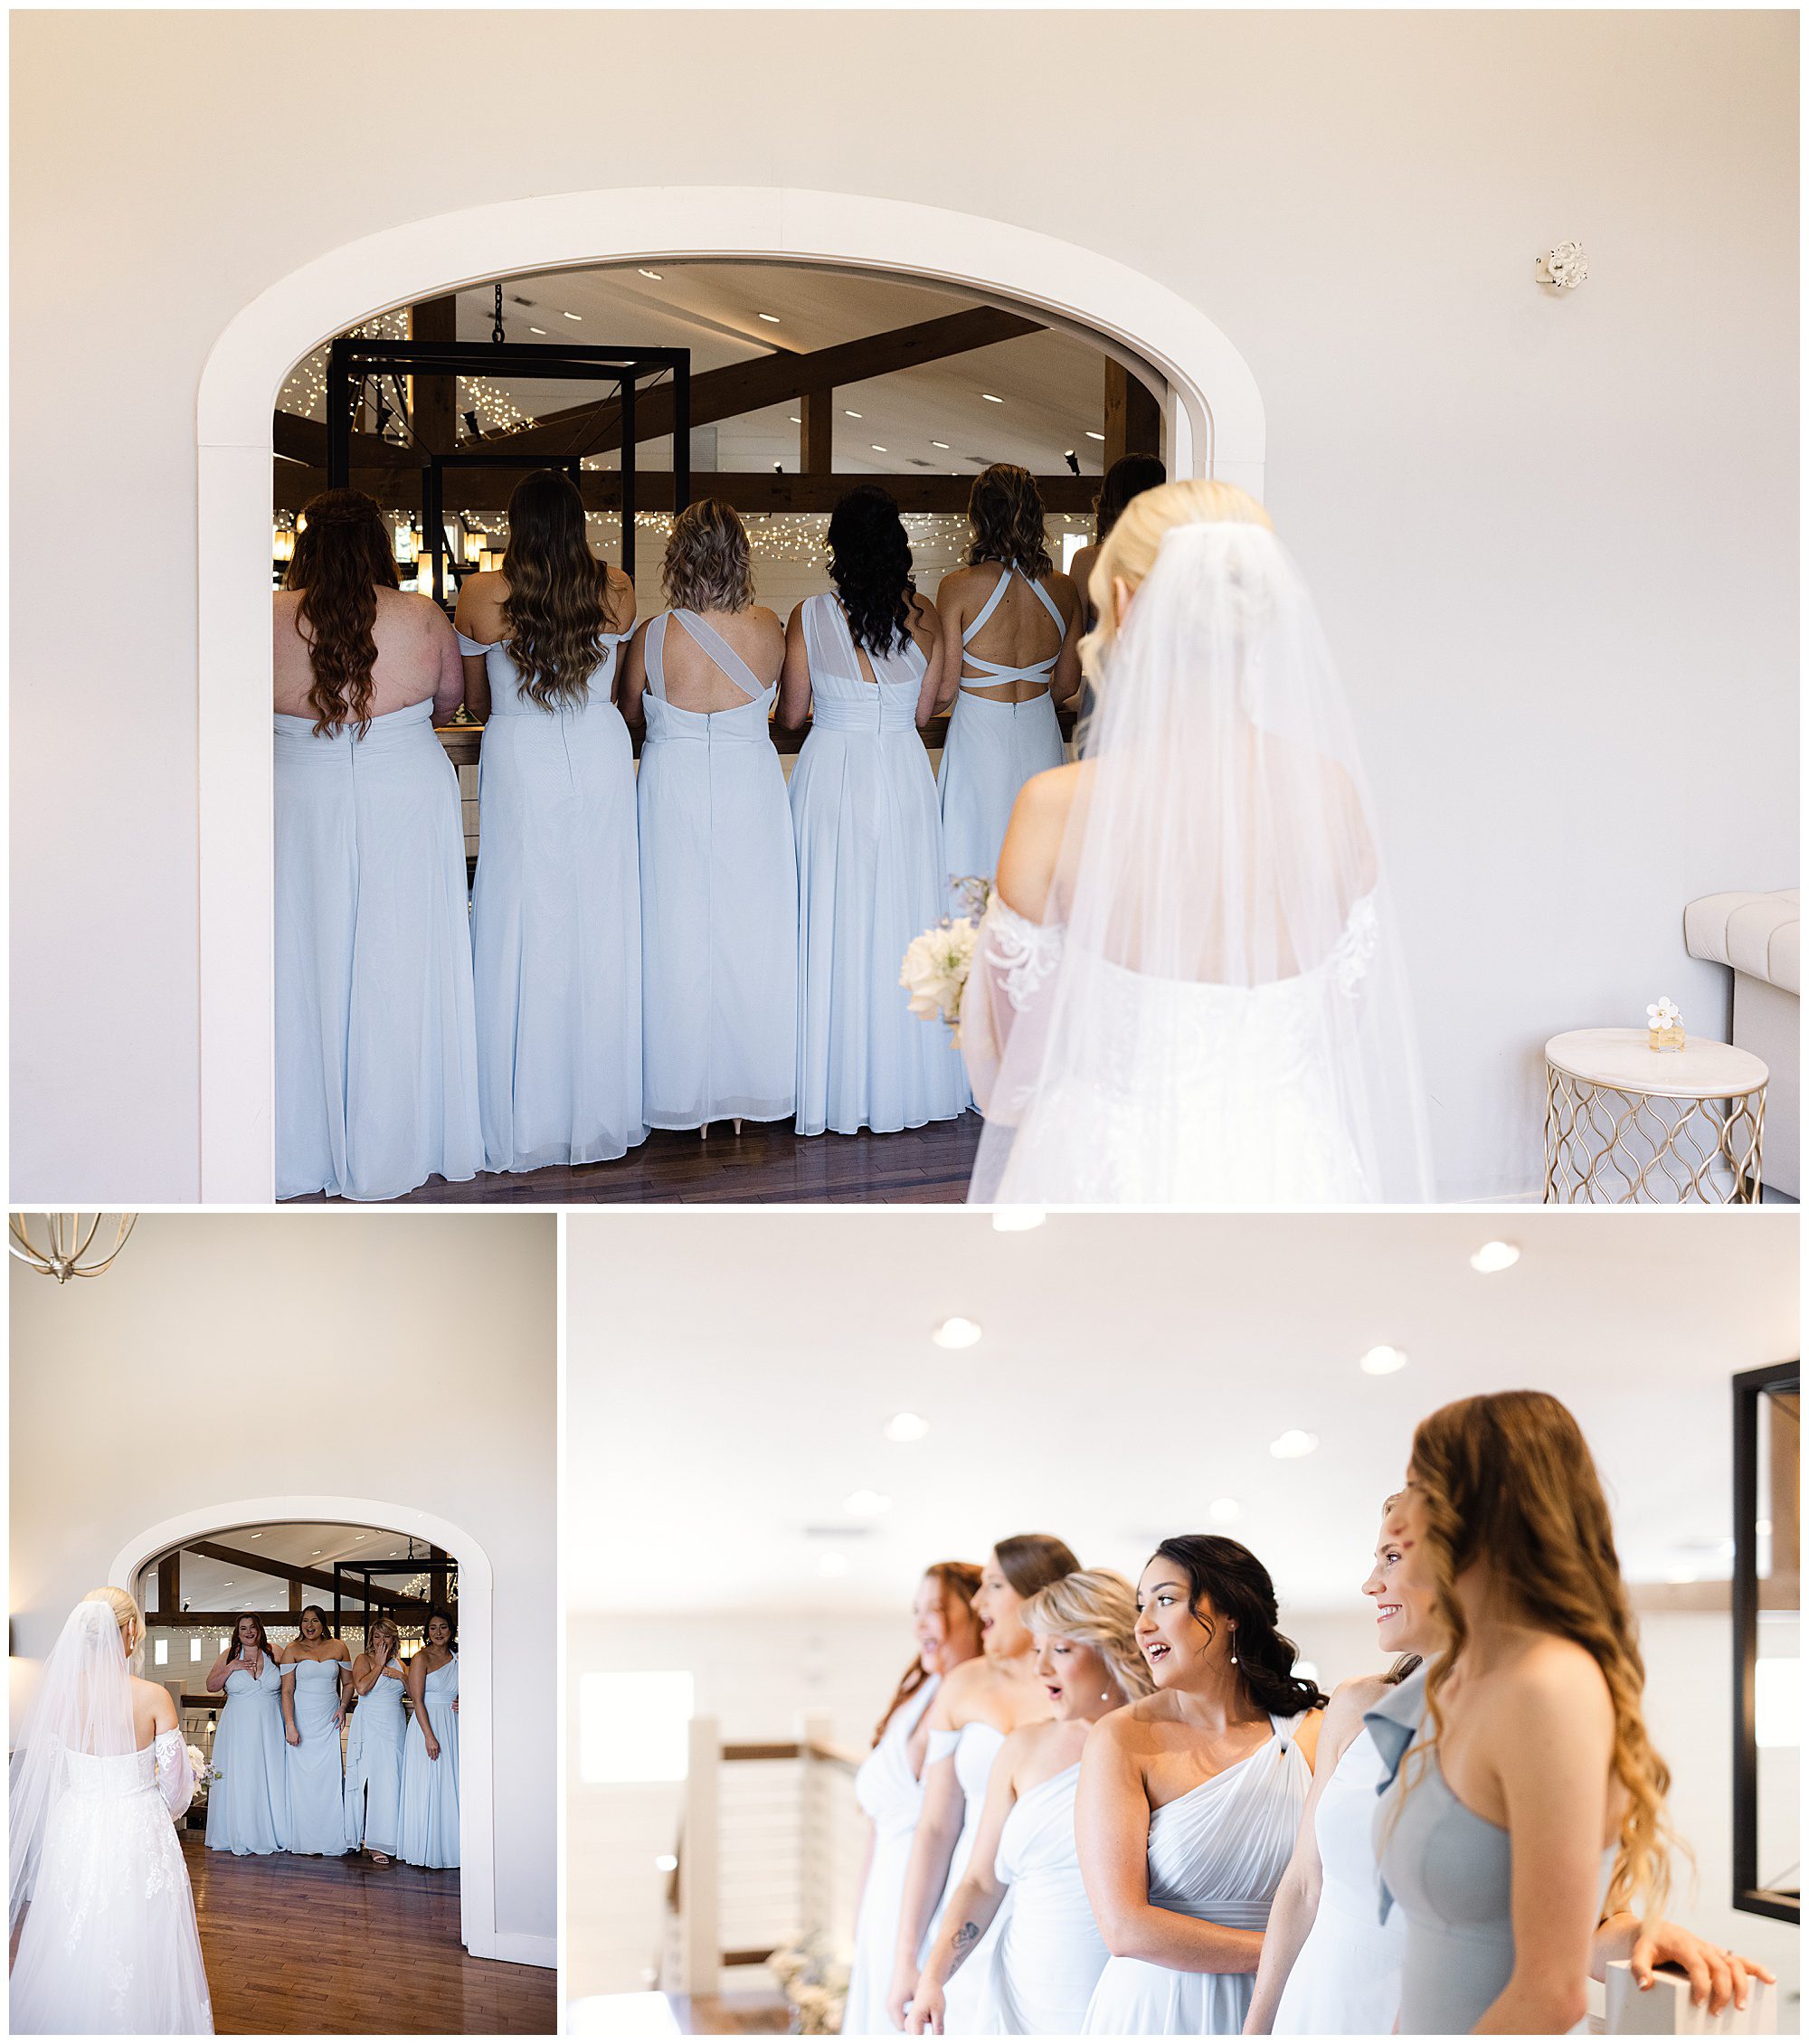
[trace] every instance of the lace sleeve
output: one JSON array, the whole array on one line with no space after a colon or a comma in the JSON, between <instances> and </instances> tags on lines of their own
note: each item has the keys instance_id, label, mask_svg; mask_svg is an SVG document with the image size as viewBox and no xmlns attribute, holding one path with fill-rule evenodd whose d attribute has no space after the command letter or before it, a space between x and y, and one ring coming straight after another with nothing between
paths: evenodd
<instances>
[{"instance_id":1,"label":"lace sleeve","mask_svg":"<svg viewBox=\"0 0 1809 2044\"><path fill-rule=\"evenodd\" d=\"M1334 978L1340 992L1352 1001L1359 1000L1379 942L1379 925L1374 894L1365 894L1354 905L1333 953Z\"/></svg>"},{"instance_id":2,"label":"lace sleeve","mask_svg":"<svg viewBox=\"0 0 1809 2044\"><path fill-rule=\"evenodd\" d=\"M1015 1029L1037 1027L1041 998L1052 980L1063 951L1063 927L1033 923L994 895L980 924L961 1015L961 1046L976 1102L985 1115L1008 1045Z\"/></svg>"},{"instance_id":3,"label":"lace sleeve","mask_svg":"<svg viewBox=\"0 0 1809 2044\"><path fill-rule=\"evenodd\" d=\"M154 1746L156 1784L173 1819L180 1819L186 1812L194 1797L196 1784L180 1728L157 1734Z\"/></svg>"}]
</instances>

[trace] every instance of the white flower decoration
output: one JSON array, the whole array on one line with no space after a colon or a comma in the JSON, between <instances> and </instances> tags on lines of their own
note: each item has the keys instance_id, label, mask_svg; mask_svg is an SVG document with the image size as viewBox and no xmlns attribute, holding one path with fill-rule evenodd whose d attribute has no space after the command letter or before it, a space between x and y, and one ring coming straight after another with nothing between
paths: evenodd
<instances>
[{"instance_id":1,"label":"white flower decoration","mask_svg":"<svg viewBox=\"0 0 1809 2044\"><path fill-rule=\"evenodd\" d=\"M1680 1011L1668 997L1661 997L1657 1002L1647 1006L1648 1026L1654 1029L1664 1029L1676 1027L1681 1019Z\"/></svg>"},{"instance_id":2,"label":"white flower decoration","mask_svg":"<svg viewBox=\"0 0 1809 2044\"><path fill-rule=\"evenodd\" d=\"M1573 289L1586 279L1588 272L1587 258L1580 241L1573 240L1565 241L1536 257L1536 276L1539 282L1558 289Z\"/></svg>"}]
</instances>

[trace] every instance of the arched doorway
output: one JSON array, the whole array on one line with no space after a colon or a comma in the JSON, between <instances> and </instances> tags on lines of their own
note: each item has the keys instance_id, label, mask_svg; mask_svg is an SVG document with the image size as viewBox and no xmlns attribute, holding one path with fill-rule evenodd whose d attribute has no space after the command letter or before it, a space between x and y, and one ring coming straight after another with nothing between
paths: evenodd
<instances>
[{"instance_id":1,"label":"arched doorway","mask_svg":"<svg viewBox=\"0 0 1809 2044\"><path fill-rule=\"evenodd\" d=\"M268 694L251 682L268 671L270 482L273 402L290 366L326 337L384 308L438 296L486 278L620 260L734 256L859 266L1005 296L1150 366L1164 380L1170 473L1218 476L1262 494L1266 432L1262 401L1249 366L1222 331L1186 298L1111 257L1002 222L904 202L791 188L673 186L545 195L462 210L387 230L330 251L265 291L226 327L204 367L197 399L200 1058L202 1199L268 1201L272 1190L271 827Z\"/></svg>"},{"instance_id":2,"label":"arched doorway","mask_svg":"<svg viewBox=\"0 0 1809 2044\"><path fill-rule=\"evenodd\" d=\"M198 1507L135 1533L120 1546L107 1580L132 1584L157 1557L226 1529L268 1522L325 1521L382 1525L442 1548L459 1563L460 1582L460 1938L471 1956L544 1965L554 1964L553 1942L499 1932L496 1908L494 1788L496 1726L493 1665L493 1576L488 1557L478 1543L452 1523L405 1505L376 1500L311 1495L237 1500Z\"/></svg>"}]
</instances>

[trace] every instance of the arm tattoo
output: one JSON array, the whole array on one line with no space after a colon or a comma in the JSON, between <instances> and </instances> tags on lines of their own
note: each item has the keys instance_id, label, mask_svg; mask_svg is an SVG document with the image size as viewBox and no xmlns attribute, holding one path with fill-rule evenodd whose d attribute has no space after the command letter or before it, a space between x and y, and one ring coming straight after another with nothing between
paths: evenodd
<instances>
[{"instance_id":1,"label":"arm tattoo","mask_svg":"<svg viewBox=\"0 0 1809 2044\"><path fill-rule=\"evenodd\" d=\"M970 1920L962 1925L955 1934L952 1942L952 1962L951 1973L958 1969L980 1940L981 1933L978 1926Z\"/></svg>"}]
</instances>

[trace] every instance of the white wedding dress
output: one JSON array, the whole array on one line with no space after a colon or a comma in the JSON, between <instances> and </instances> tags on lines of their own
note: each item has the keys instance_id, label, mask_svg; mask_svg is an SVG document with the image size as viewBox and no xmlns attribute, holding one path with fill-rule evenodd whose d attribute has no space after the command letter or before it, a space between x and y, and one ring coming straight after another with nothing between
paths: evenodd
<instances>
[{"instance_id":1,"label":"white wedding dress","mask_svg":"<svg viewBox=\"0 0 1809 2044\"><path fill-rule=\"evenodd\" d=\"M985 1127L969 1192L974 1202L1257 1207L1421 1200L1431 1193L1416 1055L1374 828L1349 715L1305 587L1267 526L1219 520L1173 525L1104 652L1084 758L1054 774L1025 810L1033 847L1040 817L1061 817L1061 835L1034 918L996 893L980 923L961 1011L961 1046Z\"/></svg>"},{"instance_id":2,"label":"white wedding dress","mask_svg":"<svg viewBox=\"0 0 1809 2044\"><path fill-rule=\"evenodd\" d=\"M53 1653L39 1692L52 1708L27 1718L14 1760L11 1799L13 1918L24 1917L10 1982L10 2030L29 2034L212 2034L213 2023L190 1883L174 1819L186 1811L195 1785L180 1730L159 1733L151 1746L133 1752L129 1677L110 1606L90 1602L76 1607L57 1652L80 1627L76 1646L88 1665L79 1682L65 1687Z\"/></svg>"}]
</instances>

